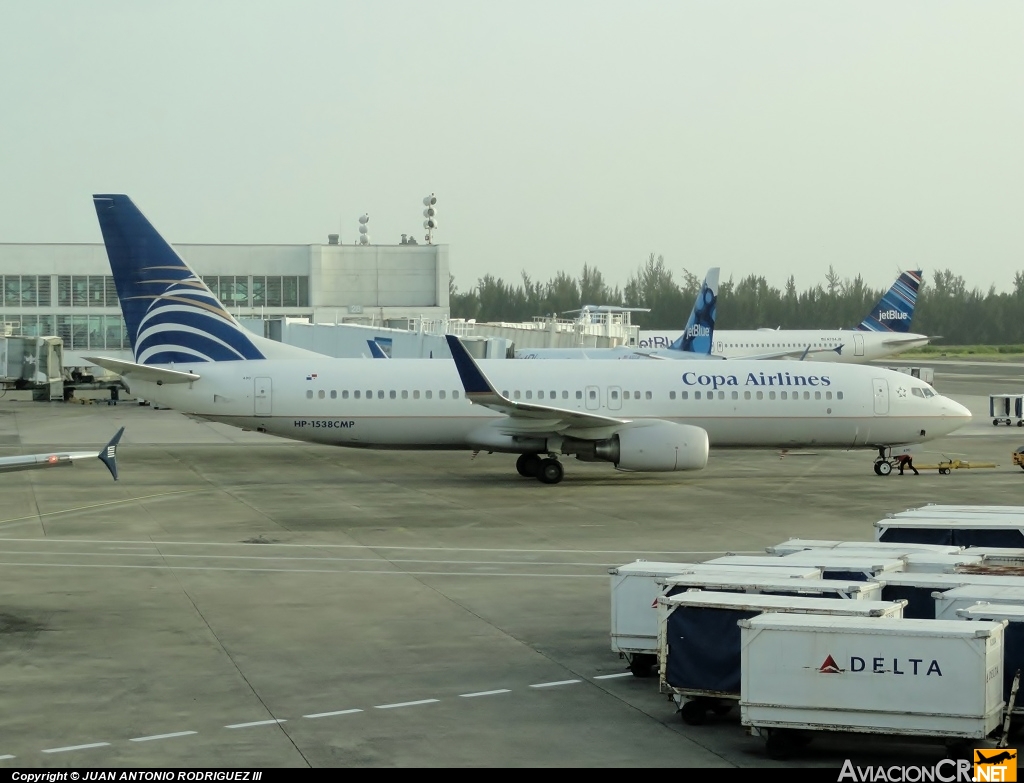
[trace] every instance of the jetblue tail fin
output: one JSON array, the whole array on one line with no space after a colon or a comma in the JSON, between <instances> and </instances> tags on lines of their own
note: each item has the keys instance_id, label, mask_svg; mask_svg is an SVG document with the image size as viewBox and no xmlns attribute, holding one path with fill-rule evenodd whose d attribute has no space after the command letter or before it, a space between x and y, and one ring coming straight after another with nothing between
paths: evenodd
<instances>
[{"instance_id":1,"label":"jetblue tail fin","mask_svg":"<svg viewBox=\"0 0 1024 783\"><path fill-rule=\"evenodd\" d=\"M717 307L717 294L720 268L709 269L699 292L683 333L677 340L670 345L670 349L700 354L711 354Z\"/></svg>"},{"instance_id":2,"label":"jetblue tail fin","mask_svg":"<svg viewBox=\"0 0 1024 783\"><path fill-rule=\"evenodd\" d=\"M902 273L895 283L883 296L870 313L855 329L862 331L874 331L909 332L918 293L922 278L922 271L910 271Z\"/></svg>"},{"instance_id":3,"label":"jetblue tail fin","mask_svg":"<svg viewBox=\"0 0 1024 783\"><path fill-rule=\"evenodd\" d=\"M237 322L205 284L162 237L127 195L94 195L94 204L135 359L138 364L194 363L269 358L312 354L250 333Z\"/></svg>"},{"instance_id":4,"label":"jetblue tail fin","mask_svg":"<svg viewBox=\"0 0 1024 783\"><path fill-rule=\"evenodd\" d=\"M371 356L371 358L380 359L388 359L390 358L380 345L376 340L367 340Z\"/></svg>"}]
</instances>

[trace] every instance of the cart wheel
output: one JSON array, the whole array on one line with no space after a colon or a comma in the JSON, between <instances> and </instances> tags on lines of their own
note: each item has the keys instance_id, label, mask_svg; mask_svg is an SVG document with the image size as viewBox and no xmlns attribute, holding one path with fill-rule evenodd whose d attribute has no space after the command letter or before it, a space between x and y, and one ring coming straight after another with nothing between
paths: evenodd
<instances>
[{"instance_id":1,"label":"cart wheel","mask_svg":"<svg viewBox=\"0 0 1024 783\"><path fill-rule=\"evenodd\" d=\"M707 719L707 712L706 705L702 702L698 700L690 700L683 703L680 710L681 718L684 722L690 725L703 725Z\"/></svg>"},{"instance_id":2,"label":"cart wheel","mask_svg":"<svg viewBox=\"0 0 1024 783\"><path fill-rule=\"evenodd\" d=\"M997 419L993 419L993 424L994 426L998 426L999 422L999 420Z\"/></svg>"},{"instance_id":3,"label":"cart wheel","mask_svg":"<svg viewBox=\"0 0 1024 783\"><path fill-rule=\"evenodd\" d=\"M642 678L646 678L651 676L654 663L654 656L642 654L635 654L630 658L629 670L635 677Z\"/></svg>"},{"instance_id":4,"label":"cart wheel","mask_svg":"<svg viewBox=\"0 0 1024 783\"><path fill-rule=\"evenodd\" d=\"M1017 421L1017 426L1020 427L1024 427L1024 419L1021 419Z\"/></svg>"},{"instance_id":5,"label":"cart wheel","mask_svg":"<svg viewBox=\"0 0 1024 783\"><path fill-rule=\"evenodd\" d=\"M948 475L950 472L950 468L939 468L939 473L943 475Z\"/></svg>"},{"instance_id":6,"label":"cart wheel","mask_svg":"<svg viewBox=\"0 0 1024 783\"><path fill-rule=\"evenodd\" d=\"M723 701L713 704L710 710L717 716L724 716L730 713L732 709L732 703L727 701Z\"/></svg>"},{"instance_id":7,"label":"cart wheel","mask_svg":"<svg viewBox=\"0 0 1024 783\"><path fill-rule=\"evenodd\" d=\"M775 730L766 738L766 752L770 759L784 761L792 757L795 748L792 739L787 732L783 731Z\"/></svg>"},{"instance_id":8,"label":"cart wheel","mask_svg":"<svg viewBox=\"0 0 1024 783\"><path fill-rule=\"evenodd\" d=\"M888 462L881 462L876 465L878 474L882 476L887 476L891 474L892 470L892 465Z\"/></svg>"}]
</instances>

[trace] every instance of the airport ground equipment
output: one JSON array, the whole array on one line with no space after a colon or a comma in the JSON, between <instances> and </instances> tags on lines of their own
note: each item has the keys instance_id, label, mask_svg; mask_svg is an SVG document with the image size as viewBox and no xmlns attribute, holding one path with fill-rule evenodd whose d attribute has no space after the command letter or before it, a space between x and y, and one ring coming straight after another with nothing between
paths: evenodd
<instances>
[{"instance_id":1,"label":"airport ground equipment","mask_svg":"<svg viewBox=\"0 0 1024 783\"><path fill-rule=\"evenodd\" d=\"M952 470L969 469L989 469L998 467L997 463L975 462L957 459L943 459L934 464L928 464L914 465L920 470L936 470L943 475L948 475Z\"/></svg>"},{"instance_id":2,"label":"airport ground equipment","mask_svg":"<svg viewBox=\"0 0 1024 783\"><path fill-rule=\"evenodd\" d=\"M915 366L911 367L905 366L889 366L885 368L896 372L900 372L923 381L934 387L935 372L933 367L919 367Z\"/></svg>"},{"instance_id":3,"label":"airport ground equipment","mask_svg":"<svg viewBox=\"0 0 1024 783\"><path fill-rule=\"evenodd\" d=\"M1018 715L1024 714L1024 706L1017 706L1014 688L1020 673L1024 668L1024 606L992 603L979 603L955 611L955 618L962 621L974 621L1007 622L1004 632L1003 657L1003 693L1008 706L1008 711Z\"/></svg>"},{"instance_id":4,"label":"airport ground equipment","mask_svg":"<svg viewBox=\"0 0 1024 783\"><path fill-rule=\"evenodd\" d=\"M827 616L774 613L741 620L741 724L766 740L766 751L771 758L786 759L813 736L823 732L853 732L926 738L951 744L959 756L967 741L985 740L999 731L1003 716L1003 623Z\"/></svg>"},{"instance_id":5,"label":"airport ground equipment","mask_svg":"<svg viewBox=\"0 0 1024 783\"><path fill-rule=\"evenodd\" d=\"M1014 465L1018 465L1024 469L1024 446L1016 448L1012 455L1012 461Z\"/></svg>"},{"instance_id":6,"label":"airport ground equipment","mask_svg":"<svg viewBox=\"0 0 1024 783\"><path fill-rule=\"evenodd\" d=\"M935 620L956 620L958 610L968 608L978 603L1024 606L1024 578L1017 586L996 586L981 584L967 584L934 595L935 603Z\"/></svg>"},{"instance_id":7,"label":"airport ground equipment","mask_svg":"<svg viewBox=\"0 0 1024 783\"><path fill-rule=\"evenodd\" d=\"M799 539L790 539L779 544L765 548L768 554L782 556L802 551L823 549L838 552L854 550L899 557L912 553L957 554L963 551L963 547L925 544L896 543L873 541L842 541Z\"/></svg>"},{"instance_id":8,"label":"airport ground equipment","mask_svg":"<svg viewBox=\"0 0 1024 783\"><path fill-rule=\"evenodd\" d=\"M985 517L931 518L886 518L873 523L876 540L892 542L923 543L969 547L995 547L1024 548L1024 519L1008 515L993 514Z\"/></svg>"},{"instance_id":9,"label":"airport ground equipment","mask_svg":"<svg viewBox=\"0 0 1024 783\"><path fill-rule=\"evenodd\" d=\"M867 554L854 552L846 553L829 550L804 550L780 557L728 555L707 561L707 565L734 565L747 567L762 565L785 567L796 565L814 567L820 569L822 578L843 580L872 581L881 577L883 573L901 571L904 565L902 561L883 552L876 554Z\"/></svg>"},{"instance_id":10,"label":"airport ground equipment","mask_svg":"<svg viewBox=\"0 0 1024 783\"><path fill-rule=\"evenodd\" d=\"M1024 587L1024 580L1019 576L1005 576L982 574L958 573L898 573L886 575L882 590L882 599L887 601L904 600L908 601L903 617L915 619L935 619L935 597L947 591L967 585L982 585L990 588L1001 587Z\"/></svg>"},{"instance_id":11,"label":"airport ground equipment","mask_svg":"<svg viewBox=\"0 0 1024 783\"><path fill-rule=\"evenodd\" d=\"M727 713L740 696L741 664L740 630L736 622L765 612L810 613L822 615L853 615L870 618L901 617L905 602L839 600L826 598L690 591L673 596L663 596L658 599L659 633L658 658L660 691L668 694L678 703L682 720L694 725L705 722L708 710L721 714Z\"/></svg>"},{"instance_id":12,"label":"airport ground equipment","mask_svg":"<svg viewBox=\"0 0 1024 783\"><path fill-rule=\"evenodd\" d=\"M990 417L994 426L1001 424L1012 426L1014 418L1018 427L1024 426L1024 394L990 394L989 401Z\"/></svg>"},{"instance_id":13,"label":"airport ground equipment","mask_svg":"<svg viewBox=\"0 0 1024 783\"><path fill-rule=\"evenodd\" d=\"M903 571L907 573L955 573L961 568L978 566L983 564L984 560L982 556L965 552L954 554L910 553L901 557L905 564Z\"/></svg>"},{"instance_id":14,"label":"airport ground equipment","mask_svg":"<svg viewBox=\"0 0 1024 783\"><path fill-rule=\"evenodd\" d=\"M631 671L637 677L649 676L657 662L658 624L656 601L664 589L659 580L686 574L701 574L703 578L721 581L760 574L763 581L791 578L819 580L821 575L819 569L803 566L794 566L787 568L728 568L716 569L702 564L661 562L639 560L609 570L611 581L611 649L627 660Z\"/></svg>"},{"instance_id":15,"label":"airport ground equipment","mask_svg":"<svg viewBox=\"0 0 1024 783\"><path fill-rule=\"evenodd\" d=\"M673 596L693 589L718 592L753 593L771 595L817 597L859 600L881 600L882 584L877 582L850 581L826 579L797 579L773 577L769 572L762 570L758 573L746 574L682 574L658 579L663 595Z\"/></svg>"},{"instance_id":16,"label":"airport ground equipment","mask_svg":"<svg viewBox=\"0 0 1024 783\"><path fill-rule=\"evenodd\" d=\"M1024 517L1024 506L1006 505L964 505L926 504L926 505L887 515L896 518L911 518L915 517L928 518L939 518L952 515L957 516L984 516L990 514L1008 514Z\"/></svg>"}]
</instances>

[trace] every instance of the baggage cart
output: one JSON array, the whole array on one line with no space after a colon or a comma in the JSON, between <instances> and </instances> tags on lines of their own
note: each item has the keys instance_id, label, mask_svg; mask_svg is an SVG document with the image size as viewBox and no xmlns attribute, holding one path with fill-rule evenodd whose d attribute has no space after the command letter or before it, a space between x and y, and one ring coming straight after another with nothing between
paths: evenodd
<instances>
[{"instance_id":1,"label":"baggage cart","mask_svg":"<svg viewBox=\"0 0 1024 783\"><path fill-rule=\"evenodd\" d=\"M903 614L904 618L919 619L936 619L935 596L949 590L968 585L974 584L990 588L999 587L1017 587L1024 586L1024 581L1020 577L979 574L947 573L899 573L887 575L883 582L882 599L887 601L904 600L908 602Z\"/></svg>"},{"instance_id":2,"label":"baggage cart","mask_svg":"<svg viewBox=\"0 0 1024 783\"><path fill-rule=\"evenodd\" d=\"M1015 676L1024 670L1024 606L1004 604L979 603L972 606L956 610L957 620L976 621L1007 622L1004 632L1003 659L1003 699L1009 703L1010 695ZM1024 704L1016 700L1012 710L1013 715L1024 715Z\"/></svg>"},{"instance_id":3,"label":"baggage cart","mask_svg":"<svg viewBox=\"0 0 1024 783\"><path fill-rule=\"evenodd\" d=\"M802 550L782 557L729 555L708 561L712 565L741 565L746 566L776 563L781 566L802 565L819 568L823 578L846 580L869 581L880 578L883 573L901 571L904 565L901 560L888 556L884 551L877 554L865 554L854 552L846 553L833 550Z\"/></svg>"},{"instance_id":4,"label":"baggage cart","mask_svg":"<svg viewBox=\"0 0 1024 783\"><path fill-rule=\"evenodd\" d=\"M932 552L936 554L956 554L962 551L962 547L926 544L917 544L894 542L866 541L840 541L797 539L790 539L780 544L767 547L766 552L773 555L782 556L810 549L827 549L837 551L845 551L849 550L868 551L878 554L887 553L891 556L897 557L914 552Z\"/></svg>"},{"instance_id":5,"label":"baggage cart","mask_svg":"<svg viewBox=\"0 0 1024 783\"><path fill-rule=\"evenodd\" d=\"M670 596L693 590L791 596L824 597L858 600L881 600L882 583L821 579L801 579L773 578L769 573L756 574L681 574L657 580L662 589L662 595Z\"/></svg>"},{"instance_id":6,"label":"baggage cart","mask_svg":"<svg viewBox=\"0 0 1024 783\"><path fill-rule=\"evenodd\" d=\"M956 573L961 568L980 565L985 561L982 556L969 554L962 552L955 554L911 553L903 556L901 560L905 562L904 573Z\"/></svg>"},{"instance_id":7,"label":"baggage cart","mask_svg":"<svg viewBox=\"0 0 1024 783\"><path fill-rule=\"evenodd\" d=\"M984 517L940 518L885 518L874 523L876 540L883 541L913 543L925 543L971 547L978 546L1020 548L1024 547L1024 519L1019 520L1011 515L990 514Z\"/></svg>"},{"instance_id":8,"label":"baggage cart","mask_svg":"<svg viewBox=\"0 0 1024 783\"><path fill-rule=\"evenodd\" d=\"M972 584L967 584L935 595L935 620L955 620L957 610L967 608L978 603L1001 604L1024 606L1024 584L1016 586L999 586Z\"/></svg>"},{"instance_id":9,"label":"baggage cart","mask_svg":"<svg viewBox=\"0 0 1024 783\"><path fill-rule=\"evenodd\" d=\"M813 597L799 597L702 591L689 591L672 596L658 598L659 630L658 661L660 691L671 695L679 706L681 717L685 722L695 725L705 722L708 709L720 714L726 714L740 695L740 633L736 621L766 612L789 612L828 615L854 615L862 617L901 617L905 602L855 601Z\"/></svg>"},{"instance_id":10,"label":"baggage cart","mask_svg":"<svg viewBox=\"0 0 1024 783\"><path fill-rule=\"evenodd\" d=\"M989 401L990 417L995 427L1001 424L1012 425L1015 418L1017 427L1024 426L1024 394L990 394Z\"/></svg>"},{"instance_id":11,"label":"baggage cart","mask_svg":"<svg viewBox=\"0 0 1024 783\"><path fill-rule=\"evenodd\" d=\"M853 732L935 739L957 746L957 754L967 741L985 740L1001 727L1004 704L1002 683L1003 623L801 615L777 613L741 620L741 723L766 740L766 750L772 758L789 758L800 742L823 732Z\"/></svg>"}]
</instances>

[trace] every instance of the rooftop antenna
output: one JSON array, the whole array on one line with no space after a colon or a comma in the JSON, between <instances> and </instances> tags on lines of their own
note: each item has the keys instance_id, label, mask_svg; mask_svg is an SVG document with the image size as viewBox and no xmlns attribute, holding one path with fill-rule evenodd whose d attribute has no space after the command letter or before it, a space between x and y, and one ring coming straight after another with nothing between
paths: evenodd
<instances>
[{"instance_id":1,"label":"rooftop antenna","mask_svg":"<svg viewBox=\"0 0 1024 783\"><path fill-rule=\"evenodd\" d=\"M369 217L368 213L363 213L365 214L358 219L359 225L359 237L358 241L360 245L369 245L368 225Z\"/></svg>"},{"instance_id":2,"label":"rooftop antenna","mask_svg":"<svg viewBox=\"0 0 1024 783\"><path fill-rule=\"evenodd\" d=\"M432 193L423 199L423 203L425 207L423 214L425 218L424 227L427 231L425 236L425 240L428 244L432 244L432 231L438 227L437 217L436 196Z\"/></svg>"}]
</instances>

